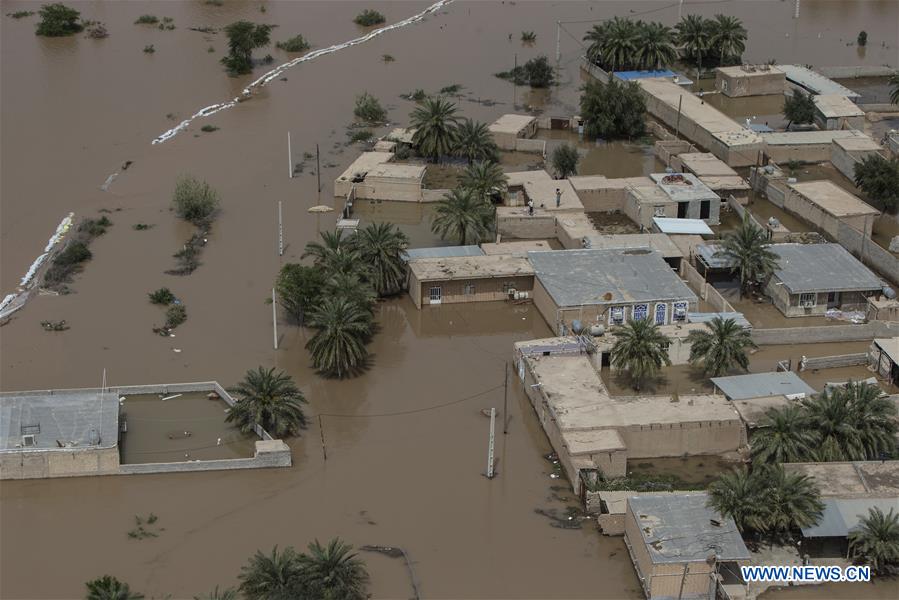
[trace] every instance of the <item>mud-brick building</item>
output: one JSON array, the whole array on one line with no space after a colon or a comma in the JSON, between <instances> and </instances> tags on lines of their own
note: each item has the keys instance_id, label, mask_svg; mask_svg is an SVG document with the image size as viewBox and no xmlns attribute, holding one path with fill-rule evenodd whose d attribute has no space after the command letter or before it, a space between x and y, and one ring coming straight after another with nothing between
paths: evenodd
<instances>
[{"instance_id":1,"label":"mud-brick building","mask_svg":"<svg viewBox=\"0 0 899 600\"><path fill-rule=\"evenodd\" d=\"M495 142L500 149L513 151L517 149L521 146L520 140L532 139L538 130L538 122L537 118L530 115L512 114L505 114L488 126L488 128L493 137Z\"/></svg>"},{"instance_id":2,"label":"mud-brick building","mask_svg":"<svg viewBox=\"0 0 899 600\"><path fill-rule=\"evenodd\" d=\"M783 94L786 87L785 73L773 65L739 65L741 66L721 67L715 69L715 88L726 96L731 97L739 97Z\"/></svg>"},{"instance_id":3,"label":"mud-brick building","mask_svg":"<svg viewBox=\"0 0 899 600\"><path fill-rule=\"evenodd\" d=\"M841 224L848 225L865 236L871 238L874 221L880 215L880 211L828 180L820 180L788 184L789 192L785 195L783 208L809 222L835 239L839 238Z\"/></svg>"},{"instance_id":4,"label":"mud-brick building","mask_svg":"<svg viewBox=\"0 0 899 600\"><path fill-rule=\"evenodd\" d=\"M0 479L20 479L111 474L119 472L120 461L118 445L119 423L119 406L117 394L86 390L71 390L52 392L17 392L0 394Z\"/></svg>"},{"instance_id":5,"label":"mud-brick building","mask_svg":"<svg viewBox=\"0 0 899 600\"><path fill-rule=\"evenodd\" d=\"M506 254L502 255L461 256L414 259L408 261L409 273L409 294L418 309L424 304L437 304L505 300L514 292L530 294L533 289L534 271L526 258Z\"/></svg>"},{"instance_id":6,"label":"mud-brick building","mask_svg":"<svg viewBox=\"0 0 899 600\"><path fill-rule=\"evenodd\" d=\"M650 600L674 599L687 600L709 599L718 597L718 588L730 573L740 573L739 566L750 564L751 556L732 518L723 516L707 506L707 495L703 493L677 493L660 495L642 495L628 498L625 520L625 542L646 596Z\"/></svg>"}]
</instances>

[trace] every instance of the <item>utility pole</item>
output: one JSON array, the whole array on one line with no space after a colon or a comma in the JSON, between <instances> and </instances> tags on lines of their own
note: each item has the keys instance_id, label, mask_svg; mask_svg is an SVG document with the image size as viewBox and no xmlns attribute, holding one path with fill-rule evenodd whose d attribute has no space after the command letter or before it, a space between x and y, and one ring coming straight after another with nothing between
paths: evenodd
<instances>
[{"instance_id":1,"label":"utility pole","mask_svg":"<svg viewBox=\"0 0 899 600\"><path fill-rule=\"evenodd\" d=\"M799 19L800 15L800 0L795 0L794 17L794 19Z\"/></svg>"},{"instance_id":2,"label":"utility pole","mask_svg":"<svg viewBox=\"0 0 899 600\"><path fill-rule=\"evenodd\" d=\"M279 257L283 255L283 231L282 208L282 202L283 201L279 200L278 205L278 215L279 237L279 248L278 253Z\"/></svg>"},{"instance_id":3,"label":"utility pole","mask_svg":"<svg viewBox=\"0 0 899 600\"><path fill-rule=\"evenodd\" d=\"M487 470L486 475L488 479L492 479L494 476L494 453L495 431L495 425L496 409L492 406L490 416L490 424L487 461Z\"/></svg>"},{"instance_id":4,"label":"utility pole","mask_svg":"<svg viewBox=\"0 0 899 600\"><path fill-rule=\"evenodd\" d=\"M679 97L678 110L676 122L676 136L679 140L679 123L681 115L681 111L683 95L682 93Z\"/></svg>"},{"instance_id":5,"label":"utility pole","mask_svg":"<svg viewBox=\"0 0 899 600\"><path fill-rule=\"evenodd\" d=\"M318 192L321 193L321 173L320 158L319 145L320 144L316 143L316 156L317 166L316 170L318 181Z\"/></svg>"},{"instance_id":6,"label":"utility pole","mask_svg":"<svg viewBox=\"0 0 899 600\"><path fill-rule=\"evenodd\" d=\"M556 62L559 63L561 54L560 49L560 39L561 25L561 21L557 21L557 28L556 51Z\"/></svg>"},{"instance_id":7,"label":"utility pole","mask_svg":"<svg viewBox=\"0 0 899 600\"><path fill-rule=\"evenodd\" d=\"M517 53L515 53L514 56L513 79L512 77L513 83L513 110L515 110L516 100L517 85L515 82L514 74L517 69Z\"/></svg>"},{"instance_id":8,"label":"utility pole","mask_svg":"<svg viewBox=\"0 0 899 600\"><path fill-rule=\"evenodd\" d=\"M319 415L318 417L320 432L321 443L323 455L325 462L327 460L327 456L325 442L323 427L322 415Z\"/></svg>"},{"instance_id":9,"label":"utility pole","mask_svg":"<svg viewBox=\"0 0 899 600\"><path fill-rule=\"evenodd\" d=\"M277 320L276 309L276 301L275 290L276 289L272 288L272 305L273 327L273 345L275 350L279 349L278 348Z\"/></svg>"},{"instance_id":10,"label":"utility pole","mask_svg":"<svg viewBox=\"0 0 899 600\"><path fill-rule=\"evenodd\" d=\"M294 167L292 159L292 151L290 133L288 130L287 135L288 152L289 166L289 178L293 178Z\"/></svg>"},{"instance_id":11,"label":"utility pole","mask_svg":"<svg viewBox=\"0 0 899 600\"><path fill-rule=\"evenodd\" d=\"M679 0L678 15L678 17L679 21L682 17L682 12L684 1L685 0Z\"/></svg>"},{"instance_id":12,"label":"utility pole","mask_svg":"<svg viewBox=\"0 0 899 600\"><path fill-rule=\"evenodd\" d=\"M503 410L504 426L503 430L504 436L508 431L508 411L507 407L508 395L508 378L509 364L507 360L505 364L504 377L504 401Z\"/></svg>"}]
</instances>

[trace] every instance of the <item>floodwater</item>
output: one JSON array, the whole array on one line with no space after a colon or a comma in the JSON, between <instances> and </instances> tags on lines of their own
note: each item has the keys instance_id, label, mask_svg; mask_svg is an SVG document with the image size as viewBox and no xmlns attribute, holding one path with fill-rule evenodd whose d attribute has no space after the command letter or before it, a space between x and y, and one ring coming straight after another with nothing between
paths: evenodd
<instances>
[{"instance_id":1,"label":"floodwater","mask_svg":"<svg viewBox=\"0 0 899 600\"><path fill-rule=\"evenodd\" d=\"M205 393L191 393L162 395L150 394L127 396L122 404L122 418L127 424L127 432L123 434L120 445L121 463L181 462L199 460L243 458L253 457L257 436L243 434L235 427L225 422L228 406L222 399L208 399Z\"/></svg>"},{"instance_id":2,"label":"floodwater","mask_svg":"<svg viewBox=\"0 0 899 600\"><path fill-rule=\"evenodd\" d=\"M557 530L533 510L556 506L547 443L517 382L509 386L510 434L498 438L499 477L483 478L488 426L480 409L502 405L503 369L514 341L550 334L532 307L448 306L418 312L406 297L383 302L377 311L381 329L372 344L373 367L354 381L325 381L310 371L303 330L279 325L280 349L273 351L270 306L264 303L281 263L299 260L304 244L334 223L343 200L331 197L331 183L359 151L345 146L355 96L366 90L383 100L393 122L404 125L413 106L398 95L420 87L432 92L455 82L464 86L459 103L462 115L489 122L521 102L561 116L577 113L579 42L589 24L564 25L559 88L530 94L492 76L519 61L554 52L556 23L653 10L652 17L673 24L678 7L666 2L549 3L453 2L420 22L291 68L244 102L195 122L161 145L149 142L203 107L232 99L257 75L229 79L219 65L225 37L188 30L246 19L276 24L273 42L302 32L316 49L355 38L367 31L351 23L362 2L226 2L222 7L195 2L78 2L83 18L105 21L111 37L44 39L33 35L34 19L0 18L0 99L2 103L0 157L0 291L10 294L61 218L74 210L78 219L108 208L114 227L92 244L93 257L67 297L36 296L1 330L0 388L7 390L98 385L105 367L112 385L217 379L227 386L258 365L281 367L294 377L310 401L309 414L327 414L292 444L295 465L291 469L5 482L0 489L0 596L7 598L69 598L81 595L85 579L112 573L147 595L188 597L234 581L240 567L255 550L340 536L353 544L400 545L409 552L425 596L449 598L640 598L640 588L621 539L602 538L593 529ZM802 2L802 19L791 20L792 4L778 1L685 5L685 12L727 12L743 19L751 34L745 59L854 64L856 51L839 42L866 28L870 42L864 64L897 64L895 49L881 49L875 40L896 39L899 6L884 2ZM184 172L206 180L221 193L222 213L213 227L198 270L184 278L164 274L191 231L168 210L175 178ZM403 565L384 556L366 555L373 578L371 591L376 598L408 597L411 591ZM172 339L151 332L160 315L145 295L164 284L184 300L189 316ZM312 168L290 180L286 141L289 130L295 158L322 148L321 194ZM128 540L134 514L157 513L166 530L157 539ZM383 1L378 7L392 23L425 9L428 3ZM142 13L173 17L177 30L167 31L132 24ZM39 321L66 319L72 329L52 336L40 330ZM277 201L283 201L285 256L277 256ZM537 32L537 44L526 48L516 40L521 29ZM3 13L34 9L34 3L3 2ZM313 216L306 210L319 203L334 206L335 213ZM273 48L256 52L285 62L290 56ZM112 173L120 173L105 192L99 188ZM221 128L209 134L199 130L206 123Z\"/></svg>"},{"instance_id":3,"label":"floodwater","mask_svg":"<svg viewBox=\"0 0 899 600\"><path fill-rule=\"evenodd\" d=\"M560 145L567 143L575 146L579 151L578 175L603 175L614 178L644 176L654 173L664 172L665 166L655 155L653 151L654 137L650 143L644 143L620 141L607 142L587 139L578 135L576 131L566 130L539 130L537 138L547 140L546 157L551 157L553 150Z\"/></svg>"}]
</instances>

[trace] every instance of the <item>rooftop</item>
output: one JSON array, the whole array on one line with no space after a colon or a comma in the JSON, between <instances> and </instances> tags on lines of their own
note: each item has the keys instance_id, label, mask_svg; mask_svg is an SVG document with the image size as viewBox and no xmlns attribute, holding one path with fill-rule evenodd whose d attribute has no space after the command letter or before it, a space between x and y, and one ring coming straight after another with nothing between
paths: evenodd
<instances>
[{"instance_id":1,"label":"rooftop","mask_svg":"<svg viewBox=\"0 0 899 600\"><path fill-rule=\"evenodd\" d=\"M653 78L662 78L682 86L689 86L694 83L684 75L676 73L670 70L667 69L663 70L645 70L623 71L615 71L614 76L623 81L632 81L640 79Z\"/></svg>"},{"instance_id":2,"label":"rooftop","mask_svg":"<svg viewBox=\"0 0 899 600\"><path fill-rule=\"evenodd\" d=\"M801 528L803 536L807 538L838 537L847 537L850 532L858 527L862 518L867 516L870 509L875 507L879 508L885 513L896 509L899 504L899 497L879 498L851 498L853 499L828 497L822 499L824 509L819 522L815 525Z\"/></svg>"},{"instance_id":3,"label":"rooftop","mask_svg":"<svg viewBox=\"0 0 899 600\"><path fill-rule=\"evenodd\" d=\"M363 152L341 175L338 180L351 180L357 175L363 175L376 166L393 160L394 154L390 152Z\"/></svg>"},{"instance_id":4,"label":"rooftop","mask_svg":"<svg viewBox=\"0 0 899 600\"><path fill-rule=\"evenodd\" d=\"M731 400L742 400L772 396L785 396L791 398L800 398L816 394L816 391L807 384L795 373L791 371L782 372L778 371L734 376L710 378L716 387Z\"/></svg>"},{"instance_id":5,"label":"rooftop","mask_svg":"<svg viewBox=\"0 0 899 600\"><path fill-rule=\"evenodd\" d=\"M420 248L411 248L406 250L404 254L406 260L416 259L431 258L463 257L478 256L485 254L478 245L468 245L466 246L448 246Z\"/></svg>"},{"instance_id":6,"label":"rooftop","mask_svg":"<svg viewBox=\"0 0 899 600\"><path fill-rule=\"evenodd\" d=\"M96 390L56 390L51 391L0 393L0 452L24 448L50 450L91 447L115 447L118 440L118 423L119 409L118 396L114 393L101 393ZM34 446L24 446L23 435L34 435Z\"/></svg>"},{"instance_id":7,"label":"rooftop","mask_svg":"<svg viewBox=\"0 0 899 600\"><path fill-rule=\"evenodd\" d=\"M770 397L755 398L744 400L734 400L732 403L743 421L747 427L752 428L758 427L761 424L766 424L767 418L766 412L771 409L782 409L794 402L783 396L768 396Z\"/></svg>"},{"instance_id":8,"label":"rooftop","mask_svg":"<svg viewBox=\"0 0 899 600\"><path fill-rule=\"evenodd\" d=\"M813 100L818 111L820 111L825 118L856 117L865 115L864 111L850 99L843 95L837 94L814 95Z\"/></svg>"},{"instance_id":9,"label":"rooftop","mask_svg":"<svg viewBox=\"0 0 899 600\"><path fill-rule=\"evenodd\" d=\"M873 340L876 345L888 356L893 363L899 364L899 337L895 337L891 338L878 338Z\"/></svg>"},{"instance_id":10,"label":"rooftop","mask_svg":"<svg viewBox=\"0 0 899 600\"><path fill-rule=\"evenodd\" d=\"M765 65L746 65L722 67L717 67L716 71L731 77L759 77L783 74L783 71L776 66L764 64Z\"/></svg>"},{"instance_id":11,"label":"rooftop","mask_svg":"<svg viewBox=\"0 0 899 600\"><path fill-rule=\"evenodd\" d=\"M583 206L574 189L567 180L544 179L540 178L524 182L524 188L527 198L533 201L536 207L543 207L549 210L574 210L583 211ZM556 209L556 188L562 191L560 207Z\"/></svg>"},{"instance_id":12,"label":"rooftop","mask_svg":"<svg viewBox=\"0 0 899 600\"><path fill-rule=\"evenodd\" d=\"M779 65L779 68L785 73L786 79L816 94L837 94L859 99L860 95L828 78L805 67L797 65Z\"/></svg>"},{"instance_id":13,"label":"rooftop","mask_svg":"<svg viewBox=\"0 0 899 600\"><path fill-rule=\"evenodd\" d=\"M529 252L529 259L540 282L558 306L612 304L672 300L696 301L696 296L664 260L659 252L644 249L622 250L599 249Z\"/></svg>"},{"instance_id":14,"label":"rooftop","mask_svg":"<svg viewBox=\"0 0 899 600\"><path fill-rule=\"evenodd\" d=\"M631 186L627 187L627 193L637 202L643 204L651 204L655 205L674 202L659 186L653 184L650 179L650 184Z\"/></svg>"},{"instance_id":15,"label":"rooftop","mask_svg":"<svg viewBox=\"0 0 899 600\"><path fill-rule=\"evenodd\" d=\"M541 169L540 170L520 171L505 173L507 180L507 186L511 188L514 187L523 187L527 182L544 181L548 181L554 179L545 170Z\"/></svg>"},{"instance_id":16,"label":"rooftop","mask_svg":"<svg viewBox=\"0 0 899 600\"><path fill-rule=\"evenodd\" d=\"M531 124L537 118L529 115L513 114L504 114L487 127L491 133L506 133L516 135Z\"/></svg>"},{"instance_id":17,"label":"rooftop","mask_svg":"<svg viewBox=\"0 0 899 600\"><path fill-rule=\"evenodd\" d=\"M740 326L747 329L752 328L751 323L745 317L743 313L739 312L687 312L687 322L692 323L706 323L718 318L725 320L729 319L734 320Z\"/></svg>"},{"instance_id":18,"label":"rooftop","mask_svg":"<svg viewBox=\"0 0 899 600\"><path fill-rule=\"evenodd\" d=\"M663 258L683 258L683 253L665 233L638 233L636 234L595 234L586 236L590 249L631 249L642 248L655 250L661 254Z\"/></svg>"},{"instance_id":19,"label":"rooftop","mask_svg":"<svg viewBox=\"0 0 899 600\"><path fill-rule=\"evenodd\" d=\"M745 128L732 119L688 91L684 90L679 86L665 79L639 79L637 83L649 94L668 105L672 111L678 111L679 100L681 104L681 113L688 119L708 131L727 147L760 144L762 140L759 135Z\"/></svg>"},{"instance_id":20,"label":"rooftop","mask_svg":"<svg viewBox=\"0 0 899 600\"><path fill-rule=\"evenodd\" d=\"M678 154L677 158L681 160L685 168L693 173L698 177L711 175L726 176L724 175L738 176L738 173L724 162L711 153L693 152L689 153Z\"/></svg>"},{"instance_id":21,"label":"rooftop","mask_svg":"<svg viewBox=\"0 0 899 600\"><path fill-rule=\"evenodd\" d=\"M409 164L391 163L382 163L371 167L367 172L366 179L375 177L393 179L408 179L421 180L424 176L426 169L425 165Z\"/></svg>"},{"instance_id":22,"label":"rooftop","mask_svg":"<svg viewBox=\"0 0 899 600\"><path fill-rule=\"evenodd\" d=\"M733 267L736 263L734 259L722 253L725 246L718 244L701 244L694 247L697 256L707 267L717 269L728 269Z\"/></svg>"},{"instance_id":23,"label":"rooftop","mask_svg":"<svg viewBox=\"0 0 899 600\"><path fill-rule=\"evenodd\" d=\"M830 143L837 139L857 137L868 137L864 133L854 130L814 130L810 131L795 131L766 133L760 134L766 144L771 146L786 145L810 145Z\"/></svg>"},{"instance_id":24,"label":"rooftop","mask_svg":"<svg viewBox=\"0 0 899 600\"><path fill-rule=\"evenodd\" d=\"M665 193L669 197L676 202L698 200L720 200L716 193L703 183L692 173L657 173L649 175Z\"/></svg>"},{"instance_id":25,"label":"rooftop","mask_svg":"<svg viewBox=\"0 0 899 600\"><path fill-rule=\"evenodd\" d=\"M820 463L785 463L784 468L789 472L799 473L815 478L823 497L839 497L846 498L899 496L899 460L882 461L834 462Z\"/></svg>"},{"instance_id":26,"label":"rooftop","mask_svg":"<svg viewBox=\"0 0 899 600\"><path fill-rule=\"evenodd\" d=\"M779 256L779 268L774 272L774 277L781 282L791 294L814 292L879 290L883 285L882 280L837 243L826 243L824 244L774 244L769 247Z\"/></svg>"},{"instance_id":27,"label":"rooftop","mask_svg":"<svg viewBox=\"0 0 899 600\"><path fill-rule=\"evenodd\" d=\"M654 184L650 178L643 176L624 178L610 178L600 175L588 175L584 176L572 176L567 179L576 191L593 191L619 189L623 189L629 186L650 186Z\"/></svg>"},{"instance_id":28,"label":"rooftop","mask_svg":"<svg viewBox=\"0 0 899 600\"><path fill-rule=\"evenodd\" d=\"M713 555L717 561L749 561L751 557L732 518L723 516L707 506L707 495L703 493L634 496L628 499L628 507L633 514L653 564L668 563L704 562Z\"/></svg>"},{"instance_id":29,"label":"rooftop","mask_svg":"<svg viewBox=\"0 0 899 600\"><path fill-rule=\"evenodd\" d=\"M411 145L413 142L412 138L416 130L413 128L395 128L383 139L396 141Z\"/></svg>"},{"instance_id":30,"label":"rooftop","mask_svg":"<svg viewBox=\"0 0 899 600\"><path fill-rule=\"evenodd\" d=\"M500 255L509 254L518 257L527 258L527 253L531 251L545 251L554 249L548 240L525 240L519 241L493 243L481 243L481 249L485 255Z\"/></svg>"},{"instance_id":31,"label":"rooftop","mask_svg":"<svg viewBox=\"0 0 899 600\"><path fill-rule=\"evenodd\" d=\"M880 211L869 205L829 180L821 180L798 183L787 184L794 190L832 216L839 217L866 215L879 216Z\"/></svg>"},{"instance_id":32,"label":"rooftop","mask_svg":"<svg viewBox=\"0 0 899 600\"><path fill-rule=\"evenodd\" d=\"M867 135L857 136L833 139L833 143L847 151L884 151L883 147Z\"/></svg>"},{"instance_id":33,"label":"rooftop","mask_svg":"<svg viewBox=\"0 0 899 600\"><path fill-rule=\"evenodd\" d=\"M660 217L653 217L653 222L660 232L667 234L711 235L713 235L713 231L703 219L688 219Z\"/></svg>"},{"instance_id":34,"label":"rooftop","mask_svg":"<svg viewBox=\"0 0 899 600\"><path fill-rule=\"evenodd\" d=\"M521 276L533 275L534 271L527 259L508 255L482 256L467 256L436 258L427 258L412 260L408 262L411 271L419 281L434 281Z\"/></svg>"},{"instance_id":35,"label":"rooftop","mask_svg":"<svg viewBox=\"0 0 899 600\"><path fill-rule=\"evenodd\" d=\"M624 515L627 511L627 499L636 496L681 494L686 492L676 491L661 491L639 492L628 490L616 490L612 491L607 490L598 492L600 498L604 504L609 514L614 515Z\"/></svg>"}]
</instances>

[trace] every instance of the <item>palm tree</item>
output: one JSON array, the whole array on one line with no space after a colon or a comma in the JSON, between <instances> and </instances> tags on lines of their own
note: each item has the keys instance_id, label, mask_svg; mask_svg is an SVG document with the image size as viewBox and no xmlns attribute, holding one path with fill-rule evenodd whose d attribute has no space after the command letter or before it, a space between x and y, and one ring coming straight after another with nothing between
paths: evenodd
<instances>
[{"instance_id":1,"label":"palm tree","mask_svg":"<svg viewBox=\"0 0 899 600\"><path fill-rule=\"evenodd\" d=\"M652 22L643 25L640 29L636 56L642 69L655 70L666 68L677 60L678 55L674 45L674 36L671 28L660 23Z\"/></svg>"},{"instance_id":2,"label":"palm tree","mask_svg":"<svg viewBox=\"0 0 899 600\"><path fill-rule=\"evenodd\" d=\"M312 257L314 265L320 267L328 263L334 259L335 255L351 252L352 249L348 239L343 237L341 230L335 232L329 231L320 232L321 242L311 242L307 243L301 258Z\"/></svg>"},{"instance_id":3,"label":"palm tree","mask_svg":"<svg viewBox=\"0 0 899 600\"><path fill-rule=\"evenodd\" d=\"M605 21L592 27L586 34L582 40L591 42L586 51L586 55L589 60L596 64L602 65L602 59L609 30L609 22Z\"/></svg>"},{"instance_id":4,"label":"palm tree","mask_svg":"<svg viewBox=\"0 0 899 600\"><path fill-rule=\"evenodd\" d=\"M890 101L893 104L899 104L899 72L891 76L889 80L889 85L891 86Z\"/></svg>"},{"instance_id":5,"label":"palm tree","mask_svg":"<svg viewBox=\"0 0 899 600\"><path fill-rule=\"evenodd\" d=\"M629 377L635 390L639 390L644 380L653 378L661 368L663 364L672 365L667 350L669 340L659 329L657 325L648 319L630 320L625 326L615 330L614 335L617 339L611 351L611 363L615 368L627 371Z\"/></svg>"},{"instance_id":6,"label":"palm tree","mask_svg":"<svg viewBox=\"0 0 899 600\"><path fill-rule=\"evenodd\" d=\"M880 459L885 456L892 456L896 453L897 445L896 437L898 425L896 404L876 385L851 381L838 392L844 395L849 405L851 420L858 434L868 460Z\"/></svg>"},{"instance_id":7,"label":"palm tree","mask_svg":"<svg viewBox=\"0 0 899 600\"><path fill-rule=\"evenodd\" d=\"M363 561L352 551L352 547L336 538L323 547L317 540L308 545L309 554L300 558L303 585L308 597L339 600L361 600L368 597L366 591L369 576Z\"/></svg>"},{"instance_id":8,"label":"palm tree","mask_svg":"<svg viewBox=\"0 0 899 600\"><path fill-rule=\"evenodd\" d=\"M899 562L899 513L895 513L892 507L885 515L879 507L873 507L868 510L868 515L861 518L858 528L850 532L848 537L850 555L864 563L870 565L875 573L879 575L894 573Z\"/></svg>"},{"instance_id":9,"label":"palm tree","mask_svg":"<svg viewBox=\"0 0 899 600\"><path fill-rule=\"evenodd\" d=\"M818 523L823 512L824 506L820 499L820 491L810 476L798 473L787 473L781 464L764 467L760 475L767 482L765 530L784 533L793 528L803 528L810 527Z\"/></svg>"},{"instance_id":10,"label":"palm tree","mask_svg":"<svg viewBox=\"0 0 899 600\"><path fill-rule=\"evenodd\" d=\"M194 596L194 600L238 600L238 593L236 589L232 588L228 588L220 590L218 586L211 592Z\"/></svg>"},{"instance_id":11,"label":"palm tree","mask_svg":"<svg viewBox=\"0 0 899 600\"><path fill-rule=\"evenodd\" d=\"M463 188L471 191L479 198L485 201L490 201L496 196L505 193L507 186L507 176L496 162L478 162L465 169L460 178L459 185Z\"/></svg>"},{"instance_id":12,"label":"palm tree","mask_svg":"<svg viewBox=\"0 0 899 600\"><path fill-rule=\"evenodd\" d=\"M815 433L809 428L804 410L799 405L789 404L781 409L769 408L765 413L765 422L752 435L750 444L754 461L758 464L767 463L800 462L811 460L815 454L816 438Z\"/></svg>"},{"instance_id":13,"label":"palm tree","mask_svg":"<svg viewBox=\"0 0 899 600\"><path fill-rule=\"evenodd\" d=\"M412 140L413 144L419 151L423 155L435 162L442 156L450 154L455 146L456 134L456 128L458 121L455 104L440 98L429 97L425 99L423 104L415 108L410 115L411 126L415 129Z\"/></svg>"},{"instance_id":14,"label":"palm tree","mask_svg":"<svg viewBox=\"0 0 899 600\"><path fill-rule=\"evenodd\" d=\"M297 597L297 590L301 583L300 578L300 555L291 547L287 547L280 554L276 545L270 556L257 551L248 564L241 569L239 590L247 600L291 600Z\"/></svg>"},{"instance_id":15,"label":"palm tree","mask_svg":"<svg viewBox=\"0 0 899 600\"><path fill-rule=\"evenodd\" d=\"M252 433L254 425L258 424L276 438L297 435L300 429L306 425L306 418L302 405L307 403L303 395L290 376L283 372L275 373L275 368L266 369L260 366L255 370L248 370L243 380L228 391L240 397L225 417L227 422L236 422L239 429L245 433Z\"/></svg>"},{"instance_id":16,"label":"palm tree","mask_svg":"<svg viewBox=\"0 0 899 600\"><path fill-rule=\"evenodd\" d=\"M359 372L365 365L368 353L364 343L372 334L371 315L363 305L339 294L326 297L313 310L309 315L309 325L318 330L307 343L306 348L310 351L313 364L323 374L340 378Z\"/></svg>"},{"instance_id":17,"label":"palm tree","mask_svg":"<svg viewBox=\"0 0 899 600\"><path fill-rule=\"evenodd\" d=\"M453 149L455 155L467 159L469 166L475 161L488 161L495 162L498 158L498 149L493 137L486 124L474 121L470 119L464 119L456 130L456 137Z\"/></svg>"},{"instance_id":18,"label":"palm tree","mask_svg":"<svg viewBox=\"0 0 899 600\"><path fill-rule=\"evenodd\" d=\"M99 578L86 582L87 591L86 600L139 600L144 598L143 594L136 593L132 593L128 584L120 581L114 577L109 575L105 575Z\"/></svg>"},{"instance_id":19,"label":"palm tree","mask_svg":"<svg viewBox=\"0 0 899 600\"><path fill-rule=\"evenodd\" d=\"M817 461L848 461L865 459L865 451L860 434L852 420L852 414L846 396L841 390L825 391L814 399L803 400L810 427L815 431L817 439Z\"/></svg>"},{"instance_id":20,"label":"palm tree","mask_svg":"<svg viewBox=\"0 0 899 600\"><path fill-rule=\"evenodd\" d=\"M745 42L747 38L747 32L739 18L721 14L717 14L710 24L711 32L710 46L718 53L721 64L734 64L738 63L745 48Z\"/></svg>"},{"instance_id":21,"label":"palm tree","mask_svg":"<svg viewBox=\"0 0 899 600\"><path fill-rule=\"evenodd\" d=\"M638 47L638 39L642 25L642 21L638 24L627 18L615 17L613 19L594 26L585 36L583 40L591 42L587 50L587 57L604 68L613 72L617 70L625 70L634 65L634 60Z\"/></svg>"},{"instance_id":22,"label":"palm tree","mask_svg":"<svg viewBox=\"0 0 899 600\"><path fill-rule=\"evenodd\" d=\"M372 285L379 296L384 296L397 293L404 287L405 279L405 266L402 256L409 243L408 237L395 226L389 223L374 223L366 226L355 233L350 240L352 246L360 262L367 266Z\"/></svg>"},{"instance_id":23,"label":"palm tree","mask_svg":"<svg viewBox=\"0 0 899 600\"><path fill-rule=\"evenodd\" d=\"M778 255L769 249L770 245L762 229L756 226L749 218L747 213L738 229L725 235L722 246L724 248L717 253L733 262L732 272L740 272L741 294L746 294L752 285L765 280L778 268Z\"/></svg>"},{"instance_id":24,"label":"palm tree","mask_svg":"<svg viewBox=\"0 0 899 600\"><path fill-rule=\"evenodd\" d=\"M367 277L368 271L362 273L353 270L349 271L336 270L326 281L323 287L323 296L339 297L346 299L360 307L368 314L371 320L374 316L374 308L378 296L371 284L362 277Z\"/></svg>"},{"instance_id":25,"label":"palm tree","mask_svg":"<svg viewBox=\"0 0 899 600\"><path fill-rule=\"evenodd\" d=\"M702 63L702 56L710 49L711 33L710 28L706 19L699 15L690 14L683 18L679 23L675 25L676 34L678 43L683 47L684 54L689 57L696 59L697 65L697 73L701 75Z\"/></svg>"},{"instance_id":26,"label":"palm tree","mask_svg":"<svg viewBox=\"0 0 899 600\"><path fill-rule=\"evenodd\" d=\"M721 515L733 518L738 529L742 532L748 529L759 531L764 530L766 521L766 508L763 498L766 489L759 478L752 476L746 467L742 467L724 474L709 485L707 505Z\"/></svg>"},{"instance_id":27,"label":"palm tree","mask_svg":"<svg viewBox=\"0 0 899 600\"><path fill-rule=\"evenodd\" d=\"M492 205L476 195L473 191L465 188L458 188L450 191L437 204L434 217L431 224L431 230L440 235L442 239L450 238L456 241L461 245L475 244L487 238L492 228L494 213L494 209Z\"/></svg>"},{"instance_id":28,"label":"palm tree","mask_svg":"<svg viewBox=\"0 0 899 600\"><path fill-rule=\"evenodd\" d=\"M746 353L747 348L757 348L748 330L739 325L734 319L716 317L706 324L707 331L695 330L690 332L686 341L691 344L689 361L694 365L701 364L704 374L717 377L725 374L738 365L748 371L749 359Z\"/></svg>"}]
</instances>

